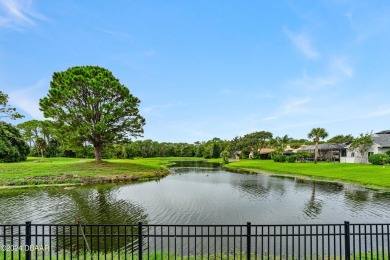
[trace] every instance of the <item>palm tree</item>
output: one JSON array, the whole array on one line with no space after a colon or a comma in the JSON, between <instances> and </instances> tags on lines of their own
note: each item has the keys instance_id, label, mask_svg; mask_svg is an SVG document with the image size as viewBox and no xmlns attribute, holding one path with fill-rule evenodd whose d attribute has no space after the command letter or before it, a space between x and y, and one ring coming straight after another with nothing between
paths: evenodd
<instances>
[{"instance_id":1,"label":"palm tree","mask_svg":"<svg viewBox=\"0 0 390 260\"><path fill-rule=\"evenodd\" d=\"M324 128L313 128L309 134L308 133L308 138L313 138L313 139L315 143L315 154L314 163L317 163L318 153L318 143L320 139L323 139L327 137L328 135L328 134Z\"/></svg>"},{"instance_id":2,"label":"palm tree","mask_svg":"<svg viewBox=\"0 0 390 260\"><path fill-rule=\"evenodd\" d=\"M279 138L279 142L280 146L284 149L286 145L287 145L290 140L291 140L293 139L287 136L289 135L285 135L281 137L276 137Z\"/></svg>"}]
</instances>

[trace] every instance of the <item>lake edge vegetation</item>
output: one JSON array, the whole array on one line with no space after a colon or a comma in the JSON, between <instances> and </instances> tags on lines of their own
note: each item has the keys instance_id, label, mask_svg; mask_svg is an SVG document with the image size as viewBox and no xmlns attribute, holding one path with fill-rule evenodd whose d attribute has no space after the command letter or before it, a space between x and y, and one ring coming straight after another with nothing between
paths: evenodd
<instances>
[{"instance_id":1,"label":"lake edge vegetation","mask_svg":"<svg viewBox=\"0 0 390 260\"><path fill-rule=\"evenodd\" d=\"M96 164L93 159L65 158L56 158L42 159L38 157L29 157L27 161L23 162L8 164L3 164L0 168L0 188L23 187L57 185L83 185L103 183L115 183L157 180L164 177L169 174L168 166L173 165L173 160L186 160L186 158L176 158L172 157L156 158L150 158L146 159L140 158L130 160L122 159L118 159L106 160L101 163Z\"/></svg>"},{"instance_id":2,"label":"lake edge vegetation","mask_svg":"<svg viewBox=\"0 0 390 260\"><path fill-rule=\"evenodd\" d=\"M209 159L214 160L222 157L225 164L227 169L239 168L278 173L293 174L355 182L365 185L378 185L382 187L390 187L390 175L384 167L390 162L390 149L386 154L383 150L379 154L374 154L367 160L372 164L383 165L382 168L370 165L374 168L367 168L368 164L359 166L346 164L342 166L327 166L321 163L318 167L302 163L312 160L316 165L318 154L318 147L328 135L324 128L313 128L306 137L312 140L301 139L295 140L287 135L274 138L270 131L257 131L236 137L231 140L223 140L216 137L210 140L191 144L183 143L156 142L151 140L132 140L131 138L142 137L145 120L139 113L139 99L131 94L128 88L120 83L109 70L96 66L76 66L62 72L55 72L50 83L50 89L47 95L40 100L40 108L47 120L29 120L14 126L1 120L6 119L19 119L25 117L8 105L8 95L0 91L0 186L10 186L68 184L132 181L147 179L157 179L168 172L166 165L175 158ZM331 138L326 142L347 143L352 150L364 154L368 154L368 148L372 143L372 136L368 134L355 138L351 135L338 135ZM315 143L314 156L303 150L292 154L292 150ZM344 176L338 169L347 172L358 167L359 175ZM41 158L27 160L27 155ZM255 160L248 164L247 158ZM330 167L335 172L327 172ZM13 168L9 163L16 163ZM263 149L272 151L264 153ZM235 162L241 158L245 161ZM157 160L157 164L150 163Z\"/></svg>"},{"instance_id":3,"label":"lake edge vegetation","mask_svg":"<svg viewBox=\"0 0 390 260\"><path fill-rule=\"evenodd\" d=\"M367 164L354 164L332 163L320 163L316 164L308 163L290 163L286 162L282 163L277 163L271 160L253 160L246 159L236 162L232 162L224 166L225 170L236 172L277 175L315 179L348 183L378 190L379 189L390 189L390 167L385 167L377 165Z\"/></svg>"}]
</instances>

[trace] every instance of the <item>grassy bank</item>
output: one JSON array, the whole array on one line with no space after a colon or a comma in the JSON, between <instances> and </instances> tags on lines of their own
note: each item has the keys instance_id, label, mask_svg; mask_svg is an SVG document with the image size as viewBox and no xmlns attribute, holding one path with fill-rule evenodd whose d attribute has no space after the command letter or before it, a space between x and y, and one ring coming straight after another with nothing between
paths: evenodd
<instances>
[{"instance_id":1,"label":"grassy bank","mask_svg":"<svg viewBox=\"0 0 390 260\"><path fill-rule=\"evenodd\" d=\"M35 158L28 158L26 162L12 163L4 163L0 164L0 186L4 187L34 185L50 185L73 184L90 184L99 183L122 182L137 181L161 178L169 173L166 167L172 164L170 160L178 160L183 158L166 157L168 158L116 159L105 160L103 163L97 164L91 159L67 158L49 158L45 159Z\"/></svg>"},{"instance_id":2,"label":"grassy bank","mask_svg":"<svg viewBox=\"0 0 390 260\"><path fill-rule=\"evenodd\" d=\"M271 160L250 160L246 159L238 162L233 162L225 165L226 169L236 171L242 171L242 170L251 172L292 175L304 176L319 179L326 179L352 183L362 185L373 188L383 188L390 189L390 166L386 166L384 167L375 165L361 164L331 163L320 163L316 164L312 163L276 163Z\"/></svg>"}]
</instances>

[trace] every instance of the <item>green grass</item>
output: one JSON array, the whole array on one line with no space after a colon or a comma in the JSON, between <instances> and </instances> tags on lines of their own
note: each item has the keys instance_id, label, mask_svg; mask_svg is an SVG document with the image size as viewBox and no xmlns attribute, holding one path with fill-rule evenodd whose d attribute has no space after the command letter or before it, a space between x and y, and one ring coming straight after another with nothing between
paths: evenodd
<instances>
[{"instance_id":1,"label":"green grass","mask_svg":"<svg viewBox=\"0 0 390 260\"><path fill-rule=\"evenodd\" d=\"M165 158L119 159L106 160L102 163L96 164L93 159L65 158L50 158L46 159L34 158L28 158L26 162L12 163L0 163L0 186L19 186L42 185L79 184L83 183L88 184L110 182L124 182L141 180L156 179L168 174L167 166L171 164L171 160L179 160L184 158L178 158L169 157Z\"/></svg>"},{"instance_id":2,"label":"green grass","mask_svg":"<svg viewBox=\"0 0 390 260\"><path fill-rule=\"evenodd\" d=\"M0 187L8 187L19 186L19 187L40 185L87 184L110 182L126 182L146 180L160 178L168 174L167 167L172 164L171 160L200 160L196 158L163 157L163 158L119 159L114 159L106 160L100 164L96 164L93 159L65 158L50 158L41 160L40 158L28 158L26 162L12 163L7 164L5 163L0 164ZM374 165L360 164L328 163L276 163L271 160L242 160L238 162L233 162L225 165L227 170L238 171L245 171L257 173L266 173L286 175L303 176L318 179L324 179L344 182L348 182L374 188L390 188L390 166L383 167ZM211 159L210 162L222 162L222 159Z\"/></svg>"},{"instance_id":3,"label":"green grass","mask_svg":"<svg viewBox=\"0 0 390 260\"><path fill-rule=\"evenodd\" d=\"M244 171L258 173L266 173L288 175L295 175L308 177L318 179L325 179L352 183L366 186L372 188L378 189L383 188L390 189L390 165L385 167L376 165L366 164L329 163L277 163L271 160L253 160L245 159L238 162L233 162L225 165L226 170L239 171Z\"/></svg>"}]
</instances>

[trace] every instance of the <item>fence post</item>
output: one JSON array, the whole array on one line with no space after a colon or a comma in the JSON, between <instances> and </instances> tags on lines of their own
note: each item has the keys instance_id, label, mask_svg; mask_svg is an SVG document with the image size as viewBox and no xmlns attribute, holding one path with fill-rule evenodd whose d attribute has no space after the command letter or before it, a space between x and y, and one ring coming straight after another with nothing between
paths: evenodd
<instances>
[{"instance_id":1,"label":"fence post","mask_svg":"<svg viewBox=\"0 0 390 260\"><path fill-rule=\"evenodd\" d=\"M25 222L26 227L25 228L25 250L26 260L31 260L31 252L30 248L31 242L31 221L27 221L29 222Z\"/></svg>"},{"instance_id":2,"label":"fence post","mask_svg":"<svg viewBox=\"0 0 390 260\"><path fill-rule=\"evenodd\" d=\"M247 222L247 260L250 260L251 258L251 222Z\"/></svg>"},{"instance_id":3,"label":"fence post","mask_svg":"<svg viewBox=\"0 0 390 260\"><path fill-rule=\"evenodd\" d=\"M345 221L344 224L345 241L345 258L346 260L350 260L350 254L351 256L350 247L350 223L347 221Z\"/></svg>"},{"instance_id":4,"label":"fence post","mask_svg":"<svg viewBox=\"0 0 390 260\"><path fill-rule=\"evenodd\" d=\"M142 222L138 222L138 250L139 248L138 253L138 259L141 260L142 260L143 255L143 251L142 244L143 246L142 230Z\"/></svg>"}]
</instances>

